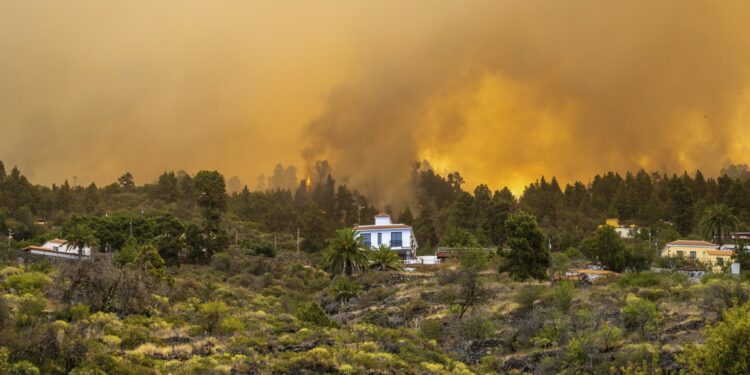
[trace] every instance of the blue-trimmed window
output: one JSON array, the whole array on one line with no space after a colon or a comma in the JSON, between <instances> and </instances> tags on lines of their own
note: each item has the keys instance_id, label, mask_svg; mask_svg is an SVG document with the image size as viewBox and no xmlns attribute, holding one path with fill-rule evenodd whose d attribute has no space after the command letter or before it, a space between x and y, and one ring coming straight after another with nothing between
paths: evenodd
<instances>
[{"instance_id":1,"label":"blue-trimmed window","mask_svg":"<svg viewBox=\"0 0 750 375\"><path fill-rule=\"evenodd\" d=\"M391 235L391 239L390 246L393 248L402 247L402 232L392 232Z\"/></svg>"},{"instance_id":2,"label":"blue-trimmed window","mask_svg":"<svg viewBox=\"0 0 750 375\"><path fill-rule=\"evenodd\" d=\"M377 233L377 244L375 245L379 245L378 246L382 244L383 243L382 238L382 233Z\"/></svg>"},{"instance_id":3,"label":"blue-trimmed window","mask_svg":"<svg viewBox=\"0 0 750 375\"><path fill-rule=\"evenodd\" d=\"M363 242L366 247L371 247L371 234L369 233L362 233L361 236Z\"/></svg>"}]
</instances>

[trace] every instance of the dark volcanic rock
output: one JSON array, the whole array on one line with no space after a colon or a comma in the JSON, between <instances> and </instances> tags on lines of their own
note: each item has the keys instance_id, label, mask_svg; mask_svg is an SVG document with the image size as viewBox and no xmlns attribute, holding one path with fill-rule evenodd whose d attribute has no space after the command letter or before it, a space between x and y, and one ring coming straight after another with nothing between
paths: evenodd
<instances>
[{"instance_id":1,"label":"dark volcanic rock","mask_svg":"<svg viewBox=\"0 0 750 375\"><path fill-rule=\"evenodd\" d=\"M284 352L282 351L299 352L308 351L316 347L321 346L330 346L334 345L334 341L328 337L324 339L316 340L302 343L297 345L282 345L277 347L275 351Z\"/></svg>"},{"instance_id":2,"label":"dark volcanic rock","mask_svg":"<svg viewBox=\"0 0 750 375\"><path fill-rule=\"evenodd\" d=\"M671 334L676 333L690 331L696 331L702 329L706 325L706 321L702 317L697 319L688 319L682 322L673 325L664 329L663 332L667 334Z\"/></svg>"}]
</instances>

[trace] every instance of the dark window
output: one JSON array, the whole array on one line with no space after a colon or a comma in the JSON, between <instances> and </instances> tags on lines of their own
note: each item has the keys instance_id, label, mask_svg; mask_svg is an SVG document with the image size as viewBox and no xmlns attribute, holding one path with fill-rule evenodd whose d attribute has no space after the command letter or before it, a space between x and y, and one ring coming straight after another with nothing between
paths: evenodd
<instances>
[{"instance_id":1,"label":"dark window","mask_svg":"<svg viewBox=\"0 0 750 375\"><path fill-rule=\"evenodd\" d=\"M722 266L724 263L724 259L721 257L717 257L717 265Z\"/></svg>"},{"instance_id":2,"label":"dark window","mask_svg":"<svg viewBox=\"0 0 750 375\"><path fill-rule=\"evenodd\" d=\"M696 251L690 251L690 257L691 259L695 259L697 256L697 255Z\"/></svg>"},{"instance_id":3,"label":"dark window","mask_svg":"<svg viewBox=\"0 0 750 375\"><path fill-rule=\"evenodd\" d=\"M365 246L370 247L371 247L371 235L368 233L363 233L362 235L361 233L362 240Z\"/></svg>"},{"instance_id":4,"label":"dark window","mask_svg":"<svg viewBox=\"0 0 750 375\"><path fill-rule=\"evenodd\" d=\"M684 255L684 251L679 251L679 249L676 253L677 256L679 257L683 257Z\"/></svg>"},{"instance_id":5,"label":"dark window","mask_svg":"<svg viewBox=\"0 0 750 375\"><path fill-rule=\"evenodd\" d=\"M383 243L382 238L382 233L378 233L378 238L377 245L381 245Z\"/></svg>"},{"instance_id":6,"label":"dark window","mask_svg":"<svg viewBox=\"0 0 750 375\"><path fill-rule=\"evenodd\" d=\"M392 232L391 235L391 242L390 246L393 248L400 247L402 247L402 233L400 232Z\"/></svg>"}]
</instances>

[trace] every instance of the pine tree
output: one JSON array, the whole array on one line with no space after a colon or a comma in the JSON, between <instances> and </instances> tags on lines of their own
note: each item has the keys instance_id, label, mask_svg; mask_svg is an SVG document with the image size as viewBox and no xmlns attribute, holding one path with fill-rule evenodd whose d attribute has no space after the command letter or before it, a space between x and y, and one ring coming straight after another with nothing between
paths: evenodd
<instances>
[{"instance_id":1,"label":"pine tree","mask_svg":"<svg viewBox=\"0 0 750 375\"><path fill-rule=\"evenodd\" d=\"M507 269L514 279L522 280L530 278L539 279L546 279L545 271L549 264L548 252L545 248L545 237L535 218L532 216L523 212L518 213L510 215L505 224L507 243L511 249L507 257Z\"/></svg>"}]
</instances>

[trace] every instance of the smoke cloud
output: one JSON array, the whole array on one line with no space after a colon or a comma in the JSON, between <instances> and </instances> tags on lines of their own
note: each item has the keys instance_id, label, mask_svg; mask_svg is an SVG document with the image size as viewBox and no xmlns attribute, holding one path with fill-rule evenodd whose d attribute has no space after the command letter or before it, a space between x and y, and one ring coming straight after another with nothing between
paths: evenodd
<instances>
[{"instance_id":1,"label":"smoke cloud","mask_svg":"<svg viewBox=\"0 0 750 375\"><path fill-rule=\"evenodd\" d=\"M315 161L329 159L334 176L374 195L379 203L403 200L413 162L426 158L439 172L459 170L470 185L484 182L496 188L508 185L517 190L539 175L555 175L564 182L609 170L657 169L672 172L697 169L713 175L727 162L750 162L750 107L747 70L750 65L750 3L733 0L718 2L687 0L607 2L595 1L464 1L362 2L324 1L313 4L282 2L133 2L117 5L91 1L50 1L0 3L0 160L19 165L36 182L51 183L77 175L80 181L110 182L127 169L147 181L163 170L212 168L250 182L260 173L269 174L277 163L302 166L296 177L314 173Z\"/></svg>"},{"instance_id":2,"label":"smoke cloud","mask_svg":"<svg viewBox=\"0 0 750 375\"><path fill-rule=\"evenodd\" d=\"M408 161L424 157L443 170L460 170L470 183L487 182L494 186L507 184L517 189L540 174L555 175L565 180L585 178L597 172L643 168L676 171L699 168L715 174L725 161L748 159L747 95L750 30L745 21L750 9L748 2L730 1L719 4L700 1L557 2L553 1L473 2L470 9L448 9L453 17L423 35L395 39L387 54L373 48L360 78L344 83L328 97L327 110L307 127L313 140L307 152L309 159L326 158L356 182L387 194L401 189L388 189L408 175Z\"/></svg>"}]
</instances>

